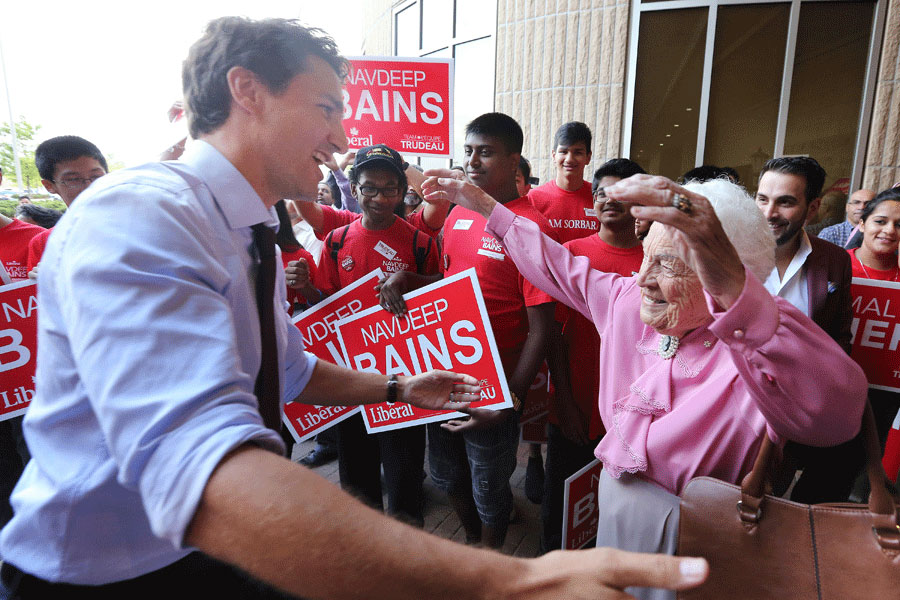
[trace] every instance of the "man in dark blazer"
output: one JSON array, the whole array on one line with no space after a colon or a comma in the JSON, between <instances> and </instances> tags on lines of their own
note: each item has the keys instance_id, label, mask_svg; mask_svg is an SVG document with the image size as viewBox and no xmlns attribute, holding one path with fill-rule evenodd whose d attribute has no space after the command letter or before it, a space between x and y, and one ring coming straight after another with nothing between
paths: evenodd
<instances>
[{"instance_id":1,"label":"man in dark blazer","mask_svg":"<svg viewBox=\"0 0 900 600\"><path fill-rule=\"evenodd\" d=\"M808 157L784 157L769 160L761 171L756 199L776 238L776 266L764 284L771 293L782 297L804 312L849 353L850 348L852 315L850 286L852 275L848 253L834 244L806 234L803 227L808 218L815 215L826 173L816 160ZM785 448L785 478L782 487L790 483L795 468L803 468L803 473L792 491L791 499L809 503L847 500L862 462L862 446L858 435L854 440L832 448L816 448L789 442ZM813 356L808 367L827 369L828 365L817 364ZM827 402L841 402L842 398L826 398Z\"/></svg>"}]
</instances>

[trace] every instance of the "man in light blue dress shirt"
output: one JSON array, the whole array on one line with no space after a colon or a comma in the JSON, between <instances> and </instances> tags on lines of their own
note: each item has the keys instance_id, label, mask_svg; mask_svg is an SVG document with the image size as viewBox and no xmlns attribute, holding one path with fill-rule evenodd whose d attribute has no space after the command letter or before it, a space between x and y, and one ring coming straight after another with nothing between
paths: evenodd
<instances>
[{"instance_id":1,"label":"man in light blue dress shirt","mask_svg":"<svg viewBox=\"0 0 900 600\"><path fill-rule=\"evenodd\" d=\"M253 390L262 352L255 289L257 267L251 225L278 223L272 207L281 198L313 198L323 162L346 149L341 82L347 66L328 37L290 21L225 18L212 22L183 65L184 91L193 144L180 161L152 164L111 174L94 183L61 220L48 244L40 273L37 395L25 419L25 434L33 456L11 499L16 514L0 535L0 599L160 596L282 597L281 593L326 598L504 597L516 594L524 598L570 597L576 588L599 598L605 589L634 584L682 587L702 581L706 566L702 561L597 552L549 555L533 562L454 544L379 515L308 470L285 460L280 435L264 426ZM393 398L427 408L460 408L480 395L472 377L437 371L387 382L385 376L344 370L304 352L301 337L285 315L285 279L279 270L275 288L278 371L283 399L333 405L378 402Z\"/></svg>"}]
</instances>

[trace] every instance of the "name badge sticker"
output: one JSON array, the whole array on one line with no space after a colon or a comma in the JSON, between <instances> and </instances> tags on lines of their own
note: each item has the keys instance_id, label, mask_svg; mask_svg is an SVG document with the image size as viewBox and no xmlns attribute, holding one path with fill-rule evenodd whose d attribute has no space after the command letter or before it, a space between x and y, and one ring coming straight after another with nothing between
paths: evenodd
<instances>
[{"instance_id":1,"label":"name badge sticker","mask_svg":"<svg viewBox=\"0 0 900 600\"><path fill-rule=\"evenodd\" d=\"M592 217L596 218L596 213L594 209L592 208L584 208L584 212L586 217Z\"/></svg>"},{"instance_id":2,"label":"name badge sticker","mask_svg":"<svg viewBox=\"0 0 900 600\"><path fill-rule=\"evenodd\" d=\"M375 251L382 255L388 260L392 260L396 255L398 253L394 250L383 241L379 241L374 247Z\"/></svg>"},{"instance_id":3,"label":"name badge sticker","mask_svg":"<svg viewBox=\"0 0 900 600\"><path fill-rule=\"evenodd\" d=\"M469 230L471 227L474 221L470 219L461 219L456 221L453 227L454 230Z\"/></svg>"}]
</instances>

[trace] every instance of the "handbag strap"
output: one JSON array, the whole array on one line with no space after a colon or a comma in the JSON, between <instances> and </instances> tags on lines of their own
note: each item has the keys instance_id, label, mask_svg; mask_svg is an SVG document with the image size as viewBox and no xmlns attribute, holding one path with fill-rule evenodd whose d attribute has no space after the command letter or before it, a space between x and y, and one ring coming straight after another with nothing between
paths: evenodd
<instances>
[{"instance_id":1,"label":"handbag strap","mask_svg":"<svg viewBox=\"0 0 900 600\"><path fill-rule=\"evenodd\" d=\"M881 547L890 550L900 550L900 528L898 524L897 507L884 484L885 474L879 454L880 447L877 436L874 414L868 399L865 405L861 426L866 459L866 470L871 489L868 501L868 508L873 524L873 531ZM762 516L762 506L775 452L775 445L765 432L752 470L741 481L742 498L737 507L740 518L745 524L756 524Z\"/></svg>"}]
</instances>

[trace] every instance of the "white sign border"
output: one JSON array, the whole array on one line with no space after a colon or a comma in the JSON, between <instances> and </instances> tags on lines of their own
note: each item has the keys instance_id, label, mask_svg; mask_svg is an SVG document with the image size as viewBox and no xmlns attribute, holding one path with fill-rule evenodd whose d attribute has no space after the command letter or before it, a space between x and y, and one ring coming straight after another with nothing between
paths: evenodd
<instances>
[{"instance_id":1,"label":"white sign border","mask_svg":"<svg viewBox=\"0 0 900 600\"><path fill-rule=\"evenodd\" d=\"M326 309L345 295L373 279L376 283L385 275L379 267L359 279L298 315L294 316L291 321L292 326L296 327L297 322L317 312ZM298 444L324 431L346 419L360 412L361 407L357 406L329 423L327 427L318 428L302 435L297 432L282 408L282 421ZM349 364L341 342L341 351L345 365ZM304 349L307 344L304 338ZM285 405L293 403L292 401L285 403Z\"/></svg>"},{"instance_id":2,"label":"white sign border","mask_svg":"<svg viewBox=\"0 0 900 600\"><path fill-rule=\"evenodd\" d=\"M580 477L600 463L599 459L596 458L589 463L574 474L567 478L564 483L564 491L563 508L564 506L562 529L562 538L561 549L567 549L567 539L568 521L569 513L568 509L570 493L570 487L574 480ZM576 549L583 548L591 539L589 539Z\"/></svg>"},{"instance_id":3,"label":"white sign border","mask_svg":"<svg viewBox=\"0 0 900 600\"><path fill-rule=\"evenodd\" d=\"M495 364L504 401L484 408L490 410L498 410L509 408L513 406L507 383L506 375L501 361L475 269L471 268L403 295L404 299L408 300L463 279L469 278L472 283L479 315L486 326L486 336L491 354ZM412 422L406 422L372 429L368 420L366 411L362 411L364 421L368 434L387 431L456 418L464 418L469 415L455 411L418 419ZM336 322L335 326L337 334L341 344L341 352L349 359L341 331L342 327L370 314L384 309L380 306L375 306L357 313L348 318ZM348 368L351 364L347 359Z\"/></svg>"},{"instance_id":4,"label":"white sign border","mask_svg":"<svg viewBox=\"0 0 900 600\"><path fill-rule=\"evenodd\" d=\"M879 288L900 290L900 283L888 281L878 280L860 277L854 277L850 280L852 285L860 285ZM900 392L900 386L888 386L869 383L867 388L897 393Z\"/></svg>"},{"instance_id":5,"label":"white sign border","mask_svg":"<svg viewBox=\"0 0 900 600\"><path fill-rule=\"evenodd\" d=\"M448 154L416 154L412 152L403 152L399 149L395 149L402 155L417 156L426 158L449 159L453 158L454 143L455 89L455 58L449 57L409 57L387 56L345 56L348 61L360 60L390 62L415 62L444 63L448 64L448 101L447 110L449 130L448 141Z\"/></svg>"},{"instance_id":6,"label":"white sign border","mask_svg":"<svg viewBox=\"0 0 900 600\"><path fill-rule=\"evenodd\" d=\"M37 286L37 280L29 279L0 285L0 295L5 292L29 286ZM0 422L2 422L25 414L31 402L29 401L28 405L22 408L0 415ZM38 359L35 355L35 361ZM37 392L35 389L35 396Z\"/></svg>"}]
</instances>

